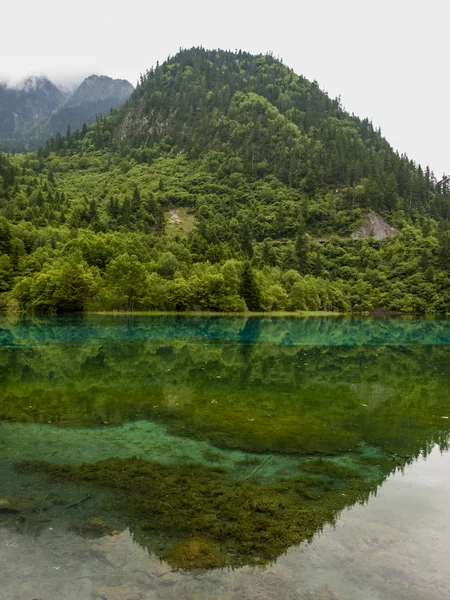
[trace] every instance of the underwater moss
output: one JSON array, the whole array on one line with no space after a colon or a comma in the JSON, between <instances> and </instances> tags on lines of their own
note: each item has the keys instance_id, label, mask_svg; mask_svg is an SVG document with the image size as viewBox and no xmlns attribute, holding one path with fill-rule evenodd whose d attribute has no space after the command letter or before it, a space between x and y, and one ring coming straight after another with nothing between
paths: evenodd
<instances>
[{"instance_id":1,"label":"underwater moss","mask_svg":"<svg viewBox=\"0 0 450 600\"><path fill-rule=\"evenodd\" d=\"M363 472L355 467L338 463L331 460L324 460L323 458L311 459L313 460L304 461L299 464L299 469L303 472L332 478L343 479L355 478L356 479L363 477Z\"/></svg>"},{"instance_id":2,"label":"underwater moss","mask_svg":"<svg viewBox=\"0 0 450 600\"><path fill-rule=\"evenodd\" d=\"M188 570L207 569L219 567L223 564L223 558L217 546L209 541L199 538L191 538L178 543L171 547L164 553L163 558L168 562L171 567L188 571Z\"/></svg>"},{"instance_id":3,"label":"underwater moss","mask_svg":"<svg viewBox=\"0 0 450 600\"><path fill-rule=\"evenodd\" d=\"M39 462L21 463L21 471L45 473L54 479L75 482L88 482L96 486L105 486L125 493L124 499L117 502L116 509L128 525L139 543L145 546L146 532L162 533L181 544L162 548L162 554L171 564L183 568L206 568L252 564L264 564L274 560L291 546L310 539L328 523L333 523L341 510L357 502L365 502L388 473L370 481L345 476L345 466L339 470L339 475L320 480L313 473L272 483L257 483L247 480L233 480L230 474L223 469L196 465L164 465L136 458L124 459L112 458L100 462L75 466L60 466Z\"/></svg>"},{"instance_id":4,"label":"underwater moss","mask_svg":"<svg viewBox=\"0 0 450 600\"><path fill-rule=\"evenodd\" d=\"M217 451L207 448L202 450L202 457L206 460L204 461L212 462L216 462L222 460L223 457L221 453Z\"/></svg>"}]
</instances>

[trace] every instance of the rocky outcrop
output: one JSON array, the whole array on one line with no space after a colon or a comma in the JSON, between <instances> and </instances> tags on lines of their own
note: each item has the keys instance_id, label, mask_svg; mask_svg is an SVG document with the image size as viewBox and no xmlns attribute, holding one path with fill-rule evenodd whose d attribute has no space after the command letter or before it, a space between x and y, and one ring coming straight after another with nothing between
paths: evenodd
<instances>
[{"instance_id":1,"label":"rocky outcrop","mask_svg":"<svg viewBox=\"0 0 450 600\"><path fill-rule=\"evenodd\" d=\"M368 213L362 225L350 235L352 239L366 239L372 236L376 241L381 241L389 237L395 236L398 232L398 230L391 226L381 217L373 213Z\"/></svg>"}]
</instances>

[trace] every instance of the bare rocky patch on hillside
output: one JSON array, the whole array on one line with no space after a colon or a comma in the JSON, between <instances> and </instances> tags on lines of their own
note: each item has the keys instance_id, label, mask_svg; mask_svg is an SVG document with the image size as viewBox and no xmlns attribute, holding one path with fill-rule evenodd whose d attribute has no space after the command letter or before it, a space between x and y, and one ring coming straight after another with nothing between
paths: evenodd
<instances>
[{"instance_id":1,"label":"bare rocky patch on hillside","mask_svg":"<svg viewBox=\"0 0 450 600\"><path fill-rule=\"evenodd\" d=\"M362 225L351 234L351 239L365 239L372 237L377 240L381 241L389 237L395 236L398 232L398 230L391 226L381 217L373 213L368 213Z\"/></svg>"}]
</instances>

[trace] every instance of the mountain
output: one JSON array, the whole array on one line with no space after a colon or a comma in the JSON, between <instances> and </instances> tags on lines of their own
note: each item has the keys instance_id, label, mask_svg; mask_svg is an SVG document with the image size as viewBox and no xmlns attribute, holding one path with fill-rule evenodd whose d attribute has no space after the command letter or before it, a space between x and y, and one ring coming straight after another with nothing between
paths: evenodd
<instances>
[{"instance_id":1,"label":"mountain","mask_svg":"<svg viewBox=\"0 0 450 600\"><path fill-rule=\"evenodd\" d=\"M405 155L400 156L368 119L361 119L344 111L338 100L329 98L316 83L299 76L271 55L253 56L244 52L236 53L195 48L183 51L143 76L130 100L115 118L103 124L117 145L148 146L162 141L193 157L201 157L213 152L224 153L226 161L238 159L243 172L248 176L259 180L271 174L290 187L308 193L327 192L338 187L341 195L351 192L353 205L388 213L396 210L398 202L409 213L431 210L434 216L446 214L447 204L433 197L433 207L428 203L438 181L428 167L424 170Z\"/></svg>"},{"instance_id":2,"label":"mountain","mask_svg":"<svg viewBox=\"0 0 450 600\"><path fill-rule=\"evenodd\" d=\"M114 107L126 101L133 91L133 87L128 81L93 75L84 80L72 93L64 92L46 78L30 77L16 87L0 84L0 149L11 151L20 151L37 148L39 144L53 135L65 133L69 125L72 129L81 128L84 123L89 124L95 121L96 115L105 114Z\"/></svg>"},{"instance_id":3,"label":"mountain","mask_svg":"<svg viewBox=\"0 0 450 600\"><path fill-rule=\"evenodd\" d=\"M92 103L104 102L106 107L109 104L110 108L124 102L129 98L133 91L133 87L128 81L121 79L114 79L104 76L91 75L85 79L69 98L66 103L66 107L75 107Z\"/></svg>"},{"instance_id":4,"label":"mountain","mask_svg":"<svg viewBox=\"0 0 450 600\"><path fill-rule=\"evenodd\" d=\"M194 48L182 51L144 74L128 100L89 126L50 139L34 154L0 158L0 285L4 305L29 311L112 310L213 310L217 311L324 310L359 312L378 310L429 313L450 313L450 187L448 177L436 178L432 171L397 153L370 121L347 113L338 101L270 55ZM83 96L98 101L90 92Z\"/></svg>"},{"instance_id":5,"label":"mountain","mask_svg":"<svg viewBox=\"0 0 450 600\"><path fill-rule=\"evenodd\" d=\"M48 79L44 77L29 77L16 87L12 87L0 82L0 146L9 149L17 141L24 139L36 126L45 121L64 103L65 97L64 93L60 90Z\"/></svg>"},{"instance_id":6,"label":"mountain","mask_svg":"<svg viewBox=\"0 0 450 600\"><path fill-rule=\"evenodd\" d=\"M80 85L69 97L62 108L53 114L45 126L44 131L47 138L58 133L65 133L68 125L73 129L81 128L84 123L89 124L94 122L97 115L106 114L113 108L127 101L133 91L133 87L128 81L104 76L91 75L83 81Z\"/></svg>"}]
</instances>

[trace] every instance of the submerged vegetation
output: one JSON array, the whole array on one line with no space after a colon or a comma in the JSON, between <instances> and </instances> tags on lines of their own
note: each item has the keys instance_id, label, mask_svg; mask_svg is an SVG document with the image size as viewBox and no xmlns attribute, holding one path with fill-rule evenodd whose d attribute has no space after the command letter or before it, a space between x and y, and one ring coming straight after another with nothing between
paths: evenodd
<instances>
[{"instance_id":1,"label":"submerged vegetation","mask_svg":"<svg viewBox=\"0 0 450 600\"><path fill-rule=\"evenodd\" d=\"M92 125L51 140L39 152L20 156L0 155L0 308L51 313L90 310L206 310L219 311L324 310L363 312L378 308L407 312L445 313L449 312L450 204L448 180L414 164L407 156L398 156L370 122L346 113L338 102L271 56L256 56L196 48L183 51L144 75L128 103ZM400 233L386 240L351 238L371 211L386 219Z\"/></svg>"},{"instance_id":2,"label":"submerged vegetation","mask_svg":"<svg viewBox=\"0 0 450 600\"><path fill-rule=\"evenodd\" d=\"M427 456L436 443L443 450L448 449L450 369L447 320L315 318L261 319L168 317L125 319L105 317L53 318L3 317L1 321L0 406L2 456L13 463L27 493L34 487L48 493L17 514L3 511L3 517L23 528L56 515L71 530L90 538L130 530L135 541L168 562L169 566L186 570L268 564L293 545L309 540L327 524L334 524L342 509L367 500L388 476L420 456ZM4 507L18 506L17 501L4 490ZM71 488L61 514L61 489Z\"/></svg>"},{"instance_id":3,"label":"submerged vegetation","mask_svg":"<svg viewBox=\"0 0 450 600\"><path fill-rule=\"evenodd\" d=\"M20 465L21 471L47 474L55 480L81 481L126 492L126 499L115 508L130 526L137 541L146 546L146 533L163 531L165 535L178 541L159 551L171 566L188 570L250 564L264 564L274 560L291 546L310 539L328 523L334 523L340 510L357 502L364 503L389 472L374 474L373 480L365 480L361 472L356 477L354 468L337 467L323 460L316 470L312 464L308 474L265 484L244 480L234 480L223 469L207 468L199 464L165 466L136 458L124 459L110 459L96 463L77 466L57 466L47 463L30 462ZM399 462L391 460L389 465L393 470Z\"/></svg>"}]
</instances>

